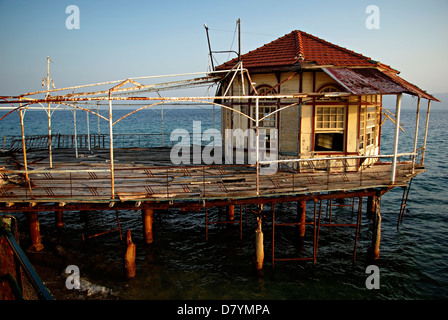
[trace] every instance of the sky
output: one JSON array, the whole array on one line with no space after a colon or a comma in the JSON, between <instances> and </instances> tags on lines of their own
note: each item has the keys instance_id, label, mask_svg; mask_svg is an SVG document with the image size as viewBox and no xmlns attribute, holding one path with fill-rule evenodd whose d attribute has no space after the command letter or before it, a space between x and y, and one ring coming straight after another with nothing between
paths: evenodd
<instances>
[{"instance_id":1,"label":"sky","mask_svg":"<svg viewBox=\"0 0 448 320\"><path fill-rule=\"evenodd\" d=\"M248 0L128 1L93 1L71 0L48 1L0 0L0 95L13 95L40 90L42 81L46 74L46 57L51 57L50 73L56 88L144 76L207 71L209 65L207 40L204 24L208 25L212 50L237 50L236 20L241 19L241 46L244 54L295 30L301 30L384 63L400 71L403 78L431 93L448 92L448 85L445 76L448 72L448 0L405 1L359 0L317 1L283 0L276 1ZM366 28L366 21L372 13L365 13L368 5L375 5L379 10L378 29ZM75 5L79 10L79 29L67 29L67 19L72 23L72 11L65 13L69 5ZM235 56L220 53L216 58L221 64Z\"/></svg>"}]
</instances>

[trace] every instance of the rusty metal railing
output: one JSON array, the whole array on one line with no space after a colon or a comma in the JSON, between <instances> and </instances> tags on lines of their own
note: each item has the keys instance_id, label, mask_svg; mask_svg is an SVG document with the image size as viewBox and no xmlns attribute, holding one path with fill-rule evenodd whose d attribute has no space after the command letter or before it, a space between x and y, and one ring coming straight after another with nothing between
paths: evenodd
<instances>
[{"instance_id":1,"label":"rusty metal railing","mask_svg":"<svg viewBox=\"0 0 448 320\"><path fill-rule=\"evenodd\" d=\"M0 237L6 240L1 242L7 244L10 249L11 254L7 254L6 250L2 250L4 255L1 260L10 262L0 266L0 276L6 280L13 296L17 300L23 300L24 296L23 287L21 279L21 271L22 269L24 271L37 295L40 300L54 300L52 295L44 284L18 243L15 238L13 230L17 228L15 218L11 216L4 215L0 215ZM14 265L13 259L19 263L21 270L14 270L8 269L8 266Z\"/></svg>"}]
</instances>

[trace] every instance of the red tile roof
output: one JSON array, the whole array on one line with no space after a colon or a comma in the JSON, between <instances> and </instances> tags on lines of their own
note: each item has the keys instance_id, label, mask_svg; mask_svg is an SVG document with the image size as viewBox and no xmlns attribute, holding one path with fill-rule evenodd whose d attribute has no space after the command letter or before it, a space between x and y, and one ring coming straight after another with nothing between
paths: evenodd
<instances>
[{"instance_id":1,"label":"red tile roof","mask_svg":"<svg viewBox=\"0 0 448 320\"><path fill-rule=\"evenodd\" d=\"M296 30L265 45L241 56L244 67L249 69L256 68L263 68L287 66L291 66L297 63L315 63L319 65L350 66L377 66L377 62L370 59L370 58L341 47L299 30ZM232 68L238 61L238 57L217 67L216 70L223 70Z\"/></svg>"},{"instance_id":2,"label":"red tile roof","mask_svg":"<svg viewBox=\"0 0 448 320\"><path fill-rule=\"evenodd\" d=\"M271 71L284 67L300 67L300 64L315 64L321 67L328 74L354 94L376 94L399 93L407 93L431 100L440 101L419 88L401 78L397 75L398 71L394 70L390 67L363 55L333 44L302 31L296 30L241 56L243 67L251 71ZM225 70L233 68L238 63L238 57L214 68L218 70Z\"/></svg>"}]
</instances>

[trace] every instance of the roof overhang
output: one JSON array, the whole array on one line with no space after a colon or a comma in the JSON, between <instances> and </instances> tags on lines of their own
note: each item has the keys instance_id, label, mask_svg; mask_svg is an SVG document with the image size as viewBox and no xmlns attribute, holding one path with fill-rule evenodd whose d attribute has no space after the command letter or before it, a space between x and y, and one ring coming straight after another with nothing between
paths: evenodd
<instances>
[{"instance_id":1,"label":"roof overhang","mask_svg":"<svg viewBox=\"0 0 448 320\"><path fill-rule=\"evenodd\" d=\"M430 100L439 101L439 100L412 84L399 77L399 76L389 71L382 71L372 68L328 68L326 67L321 69L342 86L349 92L356 95L363 95L378 94L382 95L387 94L394 94L405 93Z\"/></svg>"}]
</instances>

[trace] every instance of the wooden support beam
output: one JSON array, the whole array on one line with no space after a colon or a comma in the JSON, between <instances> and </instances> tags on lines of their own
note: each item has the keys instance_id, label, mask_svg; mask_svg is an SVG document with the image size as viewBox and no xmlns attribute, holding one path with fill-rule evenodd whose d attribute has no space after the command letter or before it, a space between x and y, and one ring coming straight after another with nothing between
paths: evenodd
<instances>
[{"instance_id":1,"label":"wooden support beam","mask_svg":"<svg viewBox=\"0 0 448 320\"><path fill-rule=\"evenodd\" d=\"M143 220L143 226L145 243L150 245L153 241L153 227L152 229L154 214L154 209L144 209L142 210Z\"/></svg>"}]
</instances>

